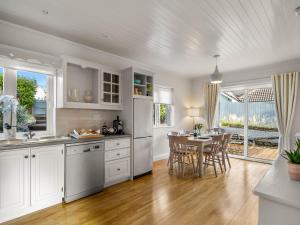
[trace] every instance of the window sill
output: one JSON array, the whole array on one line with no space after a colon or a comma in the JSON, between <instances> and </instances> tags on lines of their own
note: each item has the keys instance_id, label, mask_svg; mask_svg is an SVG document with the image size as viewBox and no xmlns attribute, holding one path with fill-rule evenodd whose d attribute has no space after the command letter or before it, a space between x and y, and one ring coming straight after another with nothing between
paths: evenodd
<instances>
[{"instance_id":1,"label":"window sill","mask_svg":"<svg viewBox=\"0 0 300 225\"><path fill-rule=\"evenodd\" d=\"M175 126L176 125L173 125L169 126L156 126L152 127L155 129L162 128L174 128Z\"/></svg>"}]
</instances>

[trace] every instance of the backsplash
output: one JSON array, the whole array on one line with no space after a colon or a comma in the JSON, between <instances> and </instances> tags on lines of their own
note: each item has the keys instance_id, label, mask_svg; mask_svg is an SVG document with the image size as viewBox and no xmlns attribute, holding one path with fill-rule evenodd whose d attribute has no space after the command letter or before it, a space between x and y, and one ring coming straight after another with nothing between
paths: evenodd
<instances>
[{"instance_id":1,"label":"backsplash","mask_svg":"<svg viewBox=\"0 0 300 225\"><path fill-rule=\"evenodd\" d=\"M119 111L103 110L76 109L56 109L56 135L65 135L70 133L74 129L84 128L85 129L98 129L102 126L105 121L108 126L112 126L112 122L120 113Z\"/></svg>"}]
</instances>

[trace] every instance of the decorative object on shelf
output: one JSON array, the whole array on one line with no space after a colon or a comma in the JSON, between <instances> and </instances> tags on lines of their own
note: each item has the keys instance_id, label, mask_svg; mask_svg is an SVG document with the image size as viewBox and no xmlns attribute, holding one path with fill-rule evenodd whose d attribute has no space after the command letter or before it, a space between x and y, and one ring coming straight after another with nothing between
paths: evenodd
<instances>
[{"instance_id":1,"label":"decorative object on shelf","mask_svg":"<svg viewBox=\"0 0 300 225\"><path fill-rule=\"evenodd\" d=\"M142 81L138 79L134 79L134 84L141 85Z\"/></svg>"},{"instance_id":2,"label":"decorative object on shelf","mask_svg":"<svg viewBox=\"0 0 300 225\"><path fill-rule=\"evenodd\" d=\"M91 90L86 90L85 93L84 97L84 101L87 103L91 103L93 100L93 95Z\"/></svg>"},{"instance_id":3,"label":"decorative object on shelf","mask_svg":"<svg viewBox=\"0 0 300 225\"><path fill-rule=\"evenodd\" d=\"M293 180L300 181L300 139L297 139L296 144L296 150L285 151L286 155L281 154L282 156L283 157L288 160L288 171L289 177Z\"/></svg>"},{"instance_id":4,"label":"decorative object on shelf","mask_svg":"<svg viewBox=\"0 0 300 225\"><path fill-rule=\"evenodd\" d=\"M75 88L69 88L67 94L68 100L69 100L73 102L79 102L80 100L80 96L79 98L80 93L79 89Z\"/></svg>"},{"instance_id":5,"label":"decorative object on shelf","mask_svg":"<svg viewBox=\"0 0 300 225\"><path fill-rule=\"evenodd\" d=\"M216 65L214 73L210 75L210 79L211 83L216 84L222 83L223 76L224 75L219 72L217 62L218 64L218 57L220 57L220 55L215 55L213 56L216 60Z\"/></svg>"},{"instance_id":6,"label":"decorative object on shelf","mask_svg":"<svg viewBox=\"0 0 300 225\"><path fill-rule=\"evenodd\" d=\"M148 83L147 86L147 96L152 96L153 89L153 85L150 83Z\"/></svg>"}]
</instances>

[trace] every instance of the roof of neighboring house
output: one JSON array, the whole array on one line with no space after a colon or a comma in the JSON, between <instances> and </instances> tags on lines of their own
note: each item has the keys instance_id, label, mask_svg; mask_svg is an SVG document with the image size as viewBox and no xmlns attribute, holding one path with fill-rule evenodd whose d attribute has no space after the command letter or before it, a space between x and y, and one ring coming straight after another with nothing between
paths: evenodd
<instances>
[{"instance_id":1,"label":"roof of neighboring house","mask_svg":"<svg viewBox=\"0 0 300 225\"><path fill-rule=\"evenodd\" d=\"M269 102L274 101L274 97L273 93L272 88L260 88L258 89L249 90L248 93L248 102ZM222 92L223 95L224 96L232 100L232 101L241 102L245 102L247 96L246 96L245 92L236 91L230 92L232 91L226 91Z\"/></svg>"}]
</instances>

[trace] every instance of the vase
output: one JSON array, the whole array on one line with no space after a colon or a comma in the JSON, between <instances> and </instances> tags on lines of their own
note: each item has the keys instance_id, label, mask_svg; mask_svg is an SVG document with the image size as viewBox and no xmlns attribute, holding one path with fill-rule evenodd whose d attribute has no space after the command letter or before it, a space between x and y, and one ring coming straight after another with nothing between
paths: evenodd
<instances>
[{"instance_id":1,"label":"vase","mask_svg":"<svg viewBox=\"0 0 300 225\"><path fill-rule=\"evenodd\" d=\"M300 181L300 164L297 164L291 163L289 161L288 166L288 172L290 179L298 181Z\"/></svg>"}]
</instances>

